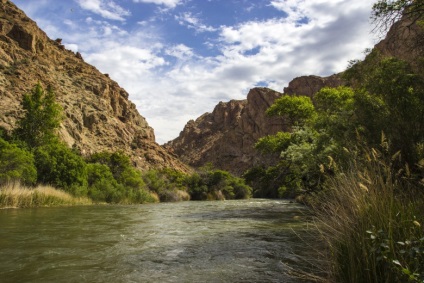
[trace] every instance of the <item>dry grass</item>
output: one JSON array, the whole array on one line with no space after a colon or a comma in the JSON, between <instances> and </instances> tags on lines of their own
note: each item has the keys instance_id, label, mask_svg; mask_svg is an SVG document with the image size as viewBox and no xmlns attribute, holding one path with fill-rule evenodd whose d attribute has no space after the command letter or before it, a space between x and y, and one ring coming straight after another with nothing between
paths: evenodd
<instances>
[{"instance_id":1,"label":"dry grass","mask_svg":"<svg viewBox=\"0 0 424 283\"><path fill-rule=\"evenodd\" d=\"M87 198L77 198L63 191L54 188L50 186L40 186L33 188L24 187L18 183L10 183L0 188L0 208L22 208L35 207L56 206L79 205L85 205L92 204L91 200Z\"/></svg>"}]
</instances>

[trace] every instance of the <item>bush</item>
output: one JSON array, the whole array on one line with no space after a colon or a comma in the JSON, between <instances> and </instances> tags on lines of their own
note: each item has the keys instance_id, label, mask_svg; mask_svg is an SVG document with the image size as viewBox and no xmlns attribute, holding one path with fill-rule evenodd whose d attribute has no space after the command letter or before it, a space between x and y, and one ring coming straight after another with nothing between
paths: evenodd
<instances>
[{"instance_id":1,"label":"bush","mask_svg":"<svg viewBox=\"0 0 424 283\"><path fill-rule=\"evenodd\" d=\"M235 177L228 172L221 170L215 170L209 167L200 168L199 172L192 175L186 181L191 199L196 200L230 199L242 199L251 197L252 189L250 186L246 185L243 179Z\"/></svg>"},{"instance_id":2,"label":"bush","mask_svg":"<svg viewBox=\"0 0 424 283\"><path fill-rule=\"evenodd\" d=\"M34 164L34 160L33 155L29 152L20 148L13 144L11 144L0 138L0 184L4 184L16 181L20 181L24 184L31 185L35 184L37 177L37 173L36 168Z\"/></svg>"},{"instance_id":3,"label":"bush","mask_svg":"<svg viewBox=\"0 0 424 283\"><path fill-rule=\"evenodd\" d=\"M65 145L59 142L54 142L35 148L35 159L38 175L38 183L48 184L65 190L76 196L82 196L86 195L87 181L87 171L86 164L82 157L75 153Z\"/></svg>"}]
</instances>

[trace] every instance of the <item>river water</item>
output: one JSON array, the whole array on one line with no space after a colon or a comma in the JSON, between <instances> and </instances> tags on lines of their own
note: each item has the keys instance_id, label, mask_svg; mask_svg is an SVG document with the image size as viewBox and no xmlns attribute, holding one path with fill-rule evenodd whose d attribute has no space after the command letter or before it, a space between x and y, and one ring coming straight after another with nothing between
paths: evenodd
<instances>
[{"instance_id":1,"label":"river water","mask_svg":"<svg viewBox=\"0 0 424 283\"><path fill-rule=\"evenodd\" d=\"M236 201L190 202L150 204L133 206L97 206L0 210L0 282L176 282L307 282L287 276L285 262L296 268L302 266L302 257L308 254L307 245L300 239L306 225L301 219L306 211L302 206L281 200L270 200L253 199Z\"/></svg>"}]
</instances>

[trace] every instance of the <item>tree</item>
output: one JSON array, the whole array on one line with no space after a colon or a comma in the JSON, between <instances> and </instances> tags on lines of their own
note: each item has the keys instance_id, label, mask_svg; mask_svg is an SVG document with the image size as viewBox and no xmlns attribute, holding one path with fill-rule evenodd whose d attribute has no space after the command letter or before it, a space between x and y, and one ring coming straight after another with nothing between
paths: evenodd
<instances>
[{"instance_id":1,"label":"tree","mask_svg":"<svg viewBox=\"0 0 424 283\"><path fill-rule=\"evenodd\" d=\"M33 89L30 94L25 94L21 103L26 115L19 121L18 126L15 132L17 138L23 141L32 149L36 147L50 142L53 140L57 139L56 132L57 128L60 126L61 118L61 106L55 102L55 95L51 87L48 87L46 92L39 82Z\"/></svg>"}]
</instances>

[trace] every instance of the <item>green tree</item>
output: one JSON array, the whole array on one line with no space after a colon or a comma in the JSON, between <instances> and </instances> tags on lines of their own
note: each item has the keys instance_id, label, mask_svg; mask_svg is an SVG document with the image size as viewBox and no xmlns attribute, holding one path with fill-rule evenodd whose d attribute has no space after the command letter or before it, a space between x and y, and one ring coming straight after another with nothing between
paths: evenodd
<instances>
[{"instance_id":1,"label":"green tree","mask_svg":"<svg viewBox=\"0 0 424 283\"><path fill-rule=\"evenodd\" d=\"M23 118L18 123L18 127L15 132L18 139L24 141L31 149L44 144L49 143L53 140L57 139L56 132L57 128L60 126L61 118L61 107L55 102L55 95L51 87L48 87L46 92L39 82L33 89L30 94L25 94L22 101L22 106L25 113Z\"/></svg>"},{"instance_id":2,"label":"green tree","mask_svg":"<svg viewBox=\"0 0 424 283\"><path fill-rule=\"evenodd\" d=\"M0 139L0 184L4 184L8 182L19 181L25 184L30 185L35 184L37 177L37 173L36 168L34 164L34 160L33 156L30 152L20 148L14 144L9 143L1 138Z\"/></svg>"}]
</instances>

